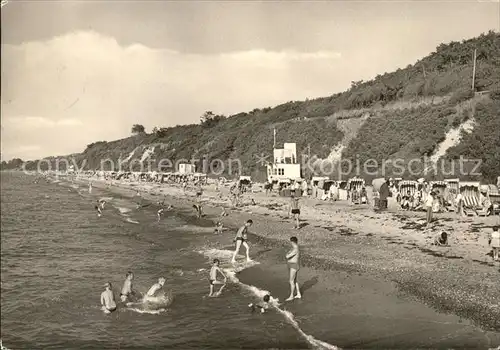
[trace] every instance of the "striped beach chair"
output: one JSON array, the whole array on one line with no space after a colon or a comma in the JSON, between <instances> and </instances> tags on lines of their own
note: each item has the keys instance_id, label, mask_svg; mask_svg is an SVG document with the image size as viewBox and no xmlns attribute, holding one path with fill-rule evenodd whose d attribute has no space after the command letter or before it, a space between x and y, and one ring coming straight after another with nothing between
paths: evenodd
<instances>
[{"instance_id":1,"label":"striped beach chair","mask_svg":"<svg viewBox=\"0 0 500 350\"><path fill-rule=\"evenodd\" d=\"M476 210L480 209L480 203L479 199L480 195L479 191L480 183L478 182L472 182L461 182L459 188L461 193L463 197L463 207L464 213L468 216L473 216L478 215Z\"/></svg>"}]
</instances>

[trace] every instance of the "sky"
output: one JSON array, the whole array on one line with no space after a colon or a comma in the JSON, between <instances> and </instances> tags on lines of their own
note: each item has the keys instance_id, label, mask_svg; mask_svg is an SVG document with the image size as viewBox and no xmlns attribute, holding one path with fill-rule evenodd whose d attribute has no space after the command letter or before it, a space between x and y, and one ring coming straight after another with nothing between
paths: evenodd
<instances>
[{"instance_id":1,"label":"sky","mask_svg":"<svg viewBox=\"0 0 500 350\"><path fill-rule=\"evenodd\" d=\"M199 122L200 116L207 110L227 115L273 106L289 101L326 96L346 90L352 81L372 79L375 75L405 67L430 53L441 43L471 38L489 30L500 31L500 1L311 1L307 2L259 1L75 1L11 0L2 8L1 81L1 155L3 160L17 157L27 160L53 155L63 155L83 151L88 143L103 140L109 141L129 136L133 124L143 124L148 132L155 126L162 127Z\"/></svg>"}]
</instances>

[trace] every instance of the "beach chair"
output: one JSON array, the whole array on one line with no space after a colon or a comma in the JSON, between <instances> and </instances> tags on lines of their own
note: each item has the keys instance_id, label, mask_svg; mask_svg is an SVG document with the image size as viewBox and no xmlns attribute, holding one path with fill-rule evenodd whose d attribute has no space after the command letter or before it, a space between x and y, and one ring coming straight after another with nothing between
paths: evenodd
<instances>
[{"instance_id":1,"label":"beach chair","mask_svg":"<svg viewBox=\"0 0 500 350\"><path fill-rule=\"evenodd\" d=\"M460 185L460 192L463 197L463 211L466 216L478 216L478 210L482 209L480 205L479 198L479 182L461 182Z\"/></svg>"},{"instance_id":2,"label":"beach chair","mask_svg":"<svg viewBox=\"0 0 500 350\"><path fill-rule=\"evenodd\" d=\"M410 208L410 209L414 208L418 206L418 203L415 203L414 198L416 198L416 194L418 190L418 184L416 181L410 180L400 180L398 184L398 191L400 196L404 196L407 195L411 198L410 203L411 203Z\"/></svg>"},{"instance_id":3,"label":"beach chair","mask_svg":"<svg viewBox=\"0 0 500 350\"><path fill-rule=\"evenodd\" d=\"M351 196L350 197L352 203L355 204L360 204L361 202L361 197L360 193L366 182L362 179L357 178L353 178L348 181L347 187L350 192Z\"/></svg>"}]
</instances>

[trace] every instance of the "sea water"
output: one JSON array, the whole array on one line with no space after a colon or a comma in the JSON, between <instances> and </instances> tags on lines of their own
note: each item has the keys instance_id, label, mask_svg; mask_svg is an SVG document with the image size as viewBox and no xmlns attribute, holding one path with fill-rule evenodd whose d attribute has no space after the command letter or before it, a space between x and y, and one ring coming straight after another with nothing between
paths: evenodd
<instances>
[{"instance_id":1,"label":"sea water","mask_svg":"<svg viewBox=\"0 0 500 350\"><path fill-rule=\"evenodd\" d=\"M276 310L265 314L249 312L248 304L261 298L266 292L258 286L245 285L238 280L236 269L226 268L230 282L218 298L208 298L208 274L211 258L218 257L224 262L229 259L230 250L214 250L206 247L206 237L213 234L213 227L198 227L195 219L183 212L167 212L160 223L156 222L156 214L153 206L139 210L133 198L123 198L95 187L90 194L87 187L63 182L45 181L34 182L34 178L23 174L4 173L1 179L1 302L2 344L10 349L65 349L210 348L334 348L330 344L324 343L304 333L294 319L293 315L280 307L279 301L274 299ZM141 307L124 307L119 301L119 293L128 270L135 274L134 288L143 294L161 277L167 278L164 288L168 296L168 302L152 310ZM112 283L119 310L108 315L101 312L100 295L107 281ZM102 198L107 201L102 217L98 218L94 209L97 200Z\"/></svg>"}]
</instances>

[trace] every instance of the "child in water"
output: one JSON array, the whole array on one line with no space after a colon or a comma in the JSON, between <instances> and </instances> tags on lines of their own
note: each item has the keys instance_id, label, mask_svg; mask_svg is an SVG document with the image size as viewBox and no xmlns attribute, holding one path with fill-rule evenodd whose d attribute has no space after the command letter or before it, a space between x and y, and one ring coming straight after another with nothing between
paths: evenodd
<instances>
[{"instance_id":1,"label":"child in water","mask_svg":"<svg viewBox=\"0 0 500 350\"><path fill-rule=\"evenodd\" d=\"M253 313L258 307L260 309L261 313L263 313L267 310L269 309L270 296L271 295L267 294L263 297L263 302L259 304L254 304L252 303L248 305L251 309Z\"/></svg>"},{"instance_id":2,"label":"child in water","mask_svg":"<svg viewBox=\"0 0 500 350\"><path fill-rule=\"evenodd\" d=\"M221 234L223 231L223 223L219 221L219 222L216 223L216 226L214 232L217 234Z\"/></svg>"},{"instance_id":3,"label":"child in water","mask_svg":"<svg viewBox=\"0 0 500 350\"><path fill-rule=\"evenodd\" d=\"M212 267L210 271L210 275L209 280L210 284L209 297L221 295L220 294L226 284L227 278L226 276L220 268L219 266L220 262L219 259L215 259L214 258ZM224 282L218 281L217 278L217 274L218 272L223 276L224 280ZM218 292L214 293L214 286L217 285L222 285Z\"/></svg>"},{"instance_id":4,"label":"child in water","mask_svg":"<svg viewBox=\"0 0 500 350\"><path fill-rule=\"evenodd\" d=\"M100 217L101 217L102 213L101 206L100 208L99 202L96 206L95 204L95 209L97 213L97 216Z\"/></svg>"}]
</instances>

